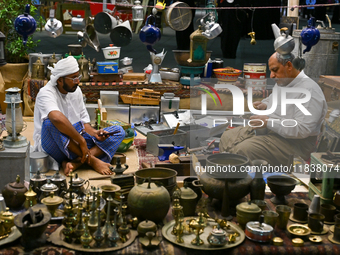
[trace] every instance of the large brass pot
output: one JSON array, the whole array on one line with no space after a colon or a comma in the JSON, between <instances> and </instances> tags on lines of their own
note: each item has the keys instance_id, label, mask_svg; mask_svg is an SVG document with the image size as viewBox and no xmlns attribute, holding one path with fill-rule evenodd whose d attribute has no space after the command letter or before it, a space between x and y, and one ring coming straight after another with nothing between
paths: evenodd
<instances>
[{"instance_id":1,"label":"large brass pot","mask_svg":"<svg viewBox=\"0 0 340 255\"><path fill-rule=\"evenodd\" d=\"M134 187L130 190L127 202L128 202L128 207L132 215L137 217L139 220L143 220L147 219L155 222L159 222L163 220L168 212L170 205L170 196L168 191L162 186L158 186L155 184L150 182L138 185Z\"/></svg>"},{"instance_id":2,"label":"large brass pot","mask_svg":"<svg viewBox=\"0 0 340 255\"><path fill-rule=\"evenodd\" d=\"M176 182L177 171L171 169L165 168L155 167L157 168L147 168L139 170L135 172L136 180L136 182L140 184L141 183L145 180L151 177L151 181L155 183L159 183L165 187L169 192L171 196L173 192L175 187L176 187L177 181Z\"/></svg>"},{"instance_id":3,"label":"large brass pot","mask_svg":"<svg viewBox=\"0 0 340 255\"><path fill-rule=\"evenodd\" d=\"M206 164L206 171L209 167L226 166L235 166L236 172L235 173L223 172L211 172L205 171L205 172L200 175L200 183L203 185L202 190L211 197L221 200L223 199L223 192L225 185L225 179L228 179L228 191L230 202L237 201L247 195L250 191L250 186L252 179L246 172L242 173L236 171L240 170L242 165L242 169L249 164L249 159L241 155L233 154L219 153L221 154L214 154L207 157Z\"/></svg>"}]
</instances>

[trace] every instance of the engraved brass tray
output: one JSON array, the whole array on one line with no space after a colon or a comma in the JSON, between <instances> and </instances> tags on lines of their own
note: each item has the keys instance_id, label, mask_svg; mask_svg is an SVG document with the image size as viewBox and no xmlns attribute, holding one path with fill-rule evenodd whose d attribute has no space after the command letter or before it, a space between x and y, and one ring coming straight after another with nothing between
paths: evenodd
<instances>
[{"instance_id":1,"label":"engraved brass tray","mask_svg":"<svg viewBox=\"0 0 340 255\"><path fill-rule=\"evenodd\" d=\"M229 221L227 222L230 227L230 230L234 231L239 233L234 243L227 243L223 246L213 246L208 243L207 238L215 225L217 227L217 223L211 219L211 222L208 218L207 225L204 230L204 231L199 238L203 240L204 244L199 246L191 244L191 241L195 238L195 234L184 234L182 238L183 238L184 242L182 243L176 243L176 236L171 234L172 229L175 224L175 220L168 222L162 229L162 234L164 238L173 243L186 248L201 250L218 250L231 248L239 245L243 242L245 238L245 234L243 230L238 226L236 224ZM193 219L197 219L197 217L185 217L183 221L187 223Z\"/></svg>"},{"instance_id":2,"label":"engraved brass tray","mask_svg":"<svg viewBox=\"0 0 340 255\"><path fill-rule=\"evenodd\" d=\"M115 247L95 248L83 248L81 244L69 243L63 241L64 235L62 234L62 230L65 226L61 226L54 232L48 237L47 241L51 242L56 245L60 245L73 250L85 252L103 252L119 250L128 246L133 243L133 242L138 234L136 230L130 230L130 233L126 236L128 236L128 238L127 242L123 243L121 241L117 242L117 246ZM92 241L90 245L91 247L95 242L96 241Z\"/></svg>"}]
</instances>

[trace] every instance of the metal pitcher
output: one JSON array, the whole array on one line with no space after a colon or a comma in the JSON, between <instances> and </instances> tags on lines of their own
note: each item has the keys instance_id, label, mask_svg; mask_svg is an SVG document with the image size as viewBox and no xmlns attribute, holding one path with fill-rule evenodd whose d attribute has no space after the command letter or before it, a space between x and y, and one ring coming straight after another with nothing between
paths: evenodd
<instances>
[{"instance_id":1,"label":"metal pitcher","mask_svg":"<svg viewBox=\"0 0 340 255\"><path fill-rule=\"evenodd\" d=\"M86 82L90 80L89 73L89 62L84 56L82 52L81 58L78 61L79 68L80 68L79 72L82 76L81 80L79 81L83 82Z\"/></svg>"}]
</instances>

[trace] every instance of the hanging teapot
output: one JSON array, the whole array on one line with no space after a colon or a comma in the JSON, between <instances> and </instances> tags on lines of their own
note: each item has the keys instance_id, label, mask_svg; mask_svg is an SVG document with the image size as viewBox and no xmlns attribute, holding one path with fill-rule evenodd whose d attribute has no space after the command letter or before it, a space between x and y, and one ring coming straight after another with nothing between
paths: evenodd
<instances>
[{"instance_id":1,"label":"hanging teapot","mask_svg":"<svg viewBox=\"0 0 340 255\"><path fill-rule=\"evenodd\" d=\"M63 33L63 27L61 21L55 18L51 18L46 22L45 26L45 30L48 34L51 37L55 38L59 36Z\"/></svg>"},{"instance_id":2,"label":"hanging teapot","mask_svg":"<svg viewBox=\"0 0 340 255\"><path fill-rule=\"evenodd\" d=\"M289 34L288 28L285 27L280 29L278 27L274 22L271 26L275 37L274 45L275 51L282 55L286 55L292 52L295 46L294 38L291 36Z\"/></svg>"},{"instance_id":3,"label":"hanging teapot","mask_svg":"<svg viewBox=\"0 0 340 255\"><path fill-rule=\"evenodd\" d=\"M215 14L212 12L210 12L207 14L200 20L201 24L205 31L201 34L205 36L205 37L209 39L213 39L217 37L222 31L222 30L221 26L217 23L215 21ZM205 22L204 19L209 15L208 20L209 18L209 20Z\"/></svg>"},{"instance_id":4,"label":"hanging teapot","mask_svg":"<svg viewBox=\"0 0 340 255\"><path fill-rule=\"evenodd\" d=\"M147 49L151 52L155 53L156 54L157 52L152 46L161 39L161 32L160 30L155 24L156 19L153 15L149 15L146 20L145 26L141 29L139 36L140 40L146 45L147 45ZM149 19L151 18L155 19L154 20L152 24L149 24Z\"/></svg>"},{"instance_id":5,"label":"hanging teapot","mask_svg":"<svg viewBox=\"0 0 340 255\"><path fill-rule=\"evenodd\" d=\"M23 44L26 45L28 37L29 36L35 32L36 28L36 22L34 18L30 15L29 16L30 10L30 6L28 3L25 8L25 13L21 15L20 15L16 18L14 23L14 27L18 34L20 34L23 38Z\"/></svg>"},{"instance_id":6,"label":"hanging teapot","mask_svg":"<svg viewBox=\"0 0 340 255\"><path fill-rule=\"evenodd\" d=\"M320 34L319 30L315 27L316 23L315 18L313 17L309 19L308 22L307 28L305 28L301 31L301 35L300 33L302 43L306 46L306 49L302 51L304 52L302 53L309 52L311 49L311 47L317 44L320 38Z\"/></svg>"}]
</instances>

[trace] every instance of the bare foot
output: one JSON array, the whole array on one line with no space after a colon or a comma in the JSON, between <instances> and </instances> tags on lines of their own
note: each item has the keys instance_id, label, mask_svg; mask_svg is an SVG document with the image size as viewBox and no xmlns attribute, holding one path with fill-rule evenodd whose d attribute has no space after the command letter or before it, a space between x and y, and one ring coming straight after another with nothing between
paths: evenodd
<instances>
[{"instance_id":1,"label":"bare foot","mask_svg":"<svg viewBox=\"0 0 340 255\"><path fill-rule=\"evenodd\" d=\"M114 173L110 170L111 165L108 163L106 163L97 158L93 156L91 156L90 166L96 171L101 174L106 175L110 175Z\"/></svg>"},{"instance_id":2,"label":"bare foot","mask_svg":"<svg viewBox=\"0 0 340 255\"><path fill-rule=\"evenodd\" d=\"M79 159L75 159L77 160L69 161L71 162L65 161L62 162L62 166L64 170L64 174L67 176L69 175L70 171L74 171L82 165L84 163L81 163Z\"/></svg>"}]
</instances>

